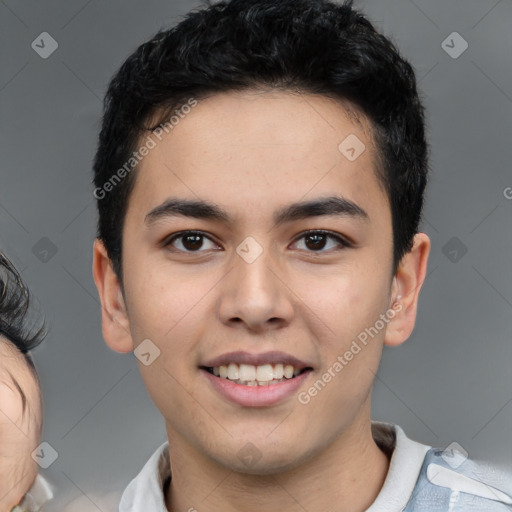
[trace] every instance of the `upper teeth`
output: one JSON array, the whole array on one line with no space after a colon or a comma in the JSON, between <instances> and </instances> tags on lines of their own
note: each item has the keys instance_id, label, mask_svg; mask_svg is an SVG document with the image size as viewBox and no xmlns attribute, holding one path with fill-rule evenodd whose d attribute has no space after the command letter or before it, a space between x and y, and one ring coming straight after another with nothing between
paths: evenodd
<instances>
[{"instance_id":1,"label":"upper teeth","mask_svg":"<svg viewBox=\"0 0 512 512\"><path fill-rule=\"evenodd\" d=\"M299 374L301 370L293 367L292 365L277 364L273 365L269 364L258 366L243 364L230 363L229 365L222 365L218 367L213 367L213 371L214 375L236 381L249 382L253 381L264 382L269 382L273 380L280 380L284 378L289 379Z\"/></svg>"}]
</instances>

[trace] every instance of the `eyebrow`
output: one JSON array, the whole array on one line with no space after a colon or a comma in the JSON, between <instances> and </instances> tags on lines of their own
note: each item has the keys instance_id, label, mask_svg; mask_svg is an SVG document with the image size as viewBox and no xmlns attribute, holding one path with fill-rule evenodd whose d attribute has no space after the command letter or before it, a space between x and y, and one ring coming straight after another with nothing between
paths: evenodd
<instances>
[{"instance_id":1,"label":"eyebrow","mask_svg":"<svg viewBox=\"0 0 512 512\"><path fill-rule=\"evenodd\" d=\"M348 199L340 196L330 196L323 198L290 204L274 213L273 220L276 226L288 222L322 216L333 216L346 217L368 222L370 217L365 210L355 203ZM162 219L178 216L182 216L199 219L219 221L228 224L233 222L231 215L225 210L217 205L203 200L191 200L175 198L170 198L150 211L145 217L144 223L149 226Z\"/></svg>"}]
</instances>

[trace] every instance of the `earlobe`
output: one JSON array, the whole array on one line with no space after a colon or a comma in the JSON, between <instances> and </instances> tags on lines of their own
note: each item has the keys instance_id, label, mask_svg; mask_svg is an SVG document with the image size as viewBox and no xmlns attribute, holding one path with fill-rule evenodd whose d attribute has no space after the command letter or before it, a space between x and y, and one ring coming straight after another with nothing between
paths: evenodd
<instances>
[{"instance_id":1,"label":"earlobe","mask_svg":"<svg viewBox=\"0 0 512 512\"><path fill-rule=\"evenodd\" d=\"M99 294L102 310L102 330L105 341L112 350L122 353L127 353L134 349L133 341L130 332L130 326L125 303L120 284L104 245L101 240L96 239L94 243L93 252L93 276Z\"/></svg>"},{"instance_id":2,"label":"earlobe","mask_svg":"<svg viewBox=\"0 0 512 512\"><path fill-rule=\"evenodd\" d=\"M424 233L417 233L414 238L413 246L410 252L404 255L394 278L391 290L393 316L387 327L384 341L384 345L396 346L406 341L412 333L416 319L419 293L425 279L429 252L430 252L430 238Z\"/></svg>"}]
</instances>

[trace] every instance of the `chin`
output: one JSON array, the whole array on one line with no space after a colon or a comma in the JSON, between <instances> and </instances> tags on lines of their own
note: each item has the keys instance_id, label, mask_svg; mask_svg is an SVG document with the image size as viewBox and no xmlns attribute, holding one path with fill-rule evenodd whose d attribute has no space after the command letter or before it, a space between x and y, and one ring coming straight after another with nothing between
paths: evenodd
<instances>
[{"instance_id":1,"label":"chin","mask_svg":"<svg viewBox=\"0 0 512 512\"><path fill-rule=\"evenodd\" d=\"M305 452L298 452L296 443L287 450L283 447L277 451L275 443L268 445L260 450L256 447L256 443L251 443L249 440L242 448L237 450L228 458L226 455L227 450L221 453L213 456L217 463L229 470L242 474L252 475L267 476L278 475L295 469L305 463L310 457Z\"/></svg>"}]
</instances>

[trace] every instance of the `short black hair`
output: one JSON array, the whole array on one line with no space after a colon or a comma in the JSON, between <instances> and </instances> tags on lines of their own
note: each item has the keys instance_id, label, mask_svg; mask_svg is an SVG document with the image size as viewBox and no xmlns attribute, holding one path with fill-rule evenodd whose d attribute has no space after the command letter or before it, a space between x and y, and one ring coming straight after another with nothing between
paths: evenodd
<instances>
[{"instance_id":1,"label":"short black hair","mask_svg":"<svg viewBox=\"0 0 512 512\"><path fill-rule=\"evenodd\" d=\"M31 368L35 371L34 365L29 352L42 342L47 333L46 327L43 319L38 320L36 324L29 318L31 299L31 294L12 262L0 251L0 335L8 339L26 358Z\"/></svg>"},{"instance_id":2,"label":"short black hair","mask_svg":"<svg viewBox=\"0 0 512 512\"><path fill-rule=\"evenodd\" d=\"M175 108L193 99L199 100L217 93L262 88L318 94L348 102L369 118L378 154L377 175L386 192L390 204L393 232L393 275L404 254L410 251L421 219L424 192L428 173L428 147L425 137L424 108L420 100L412 67L401 55L391 40L379 33L365 16L353 8L351 0L338 4L328 0L233 0L219 2L189 13L175 27L159 32L127 58L111 81L105 97L103 118L94 165L94 183L99 215L97 236L104 244L117 276L122 284L122 233L129 197L134 185L137 165L132 156L142 137L154 128L154 118L165 119Z\"/></svg>"}]
</instances>

